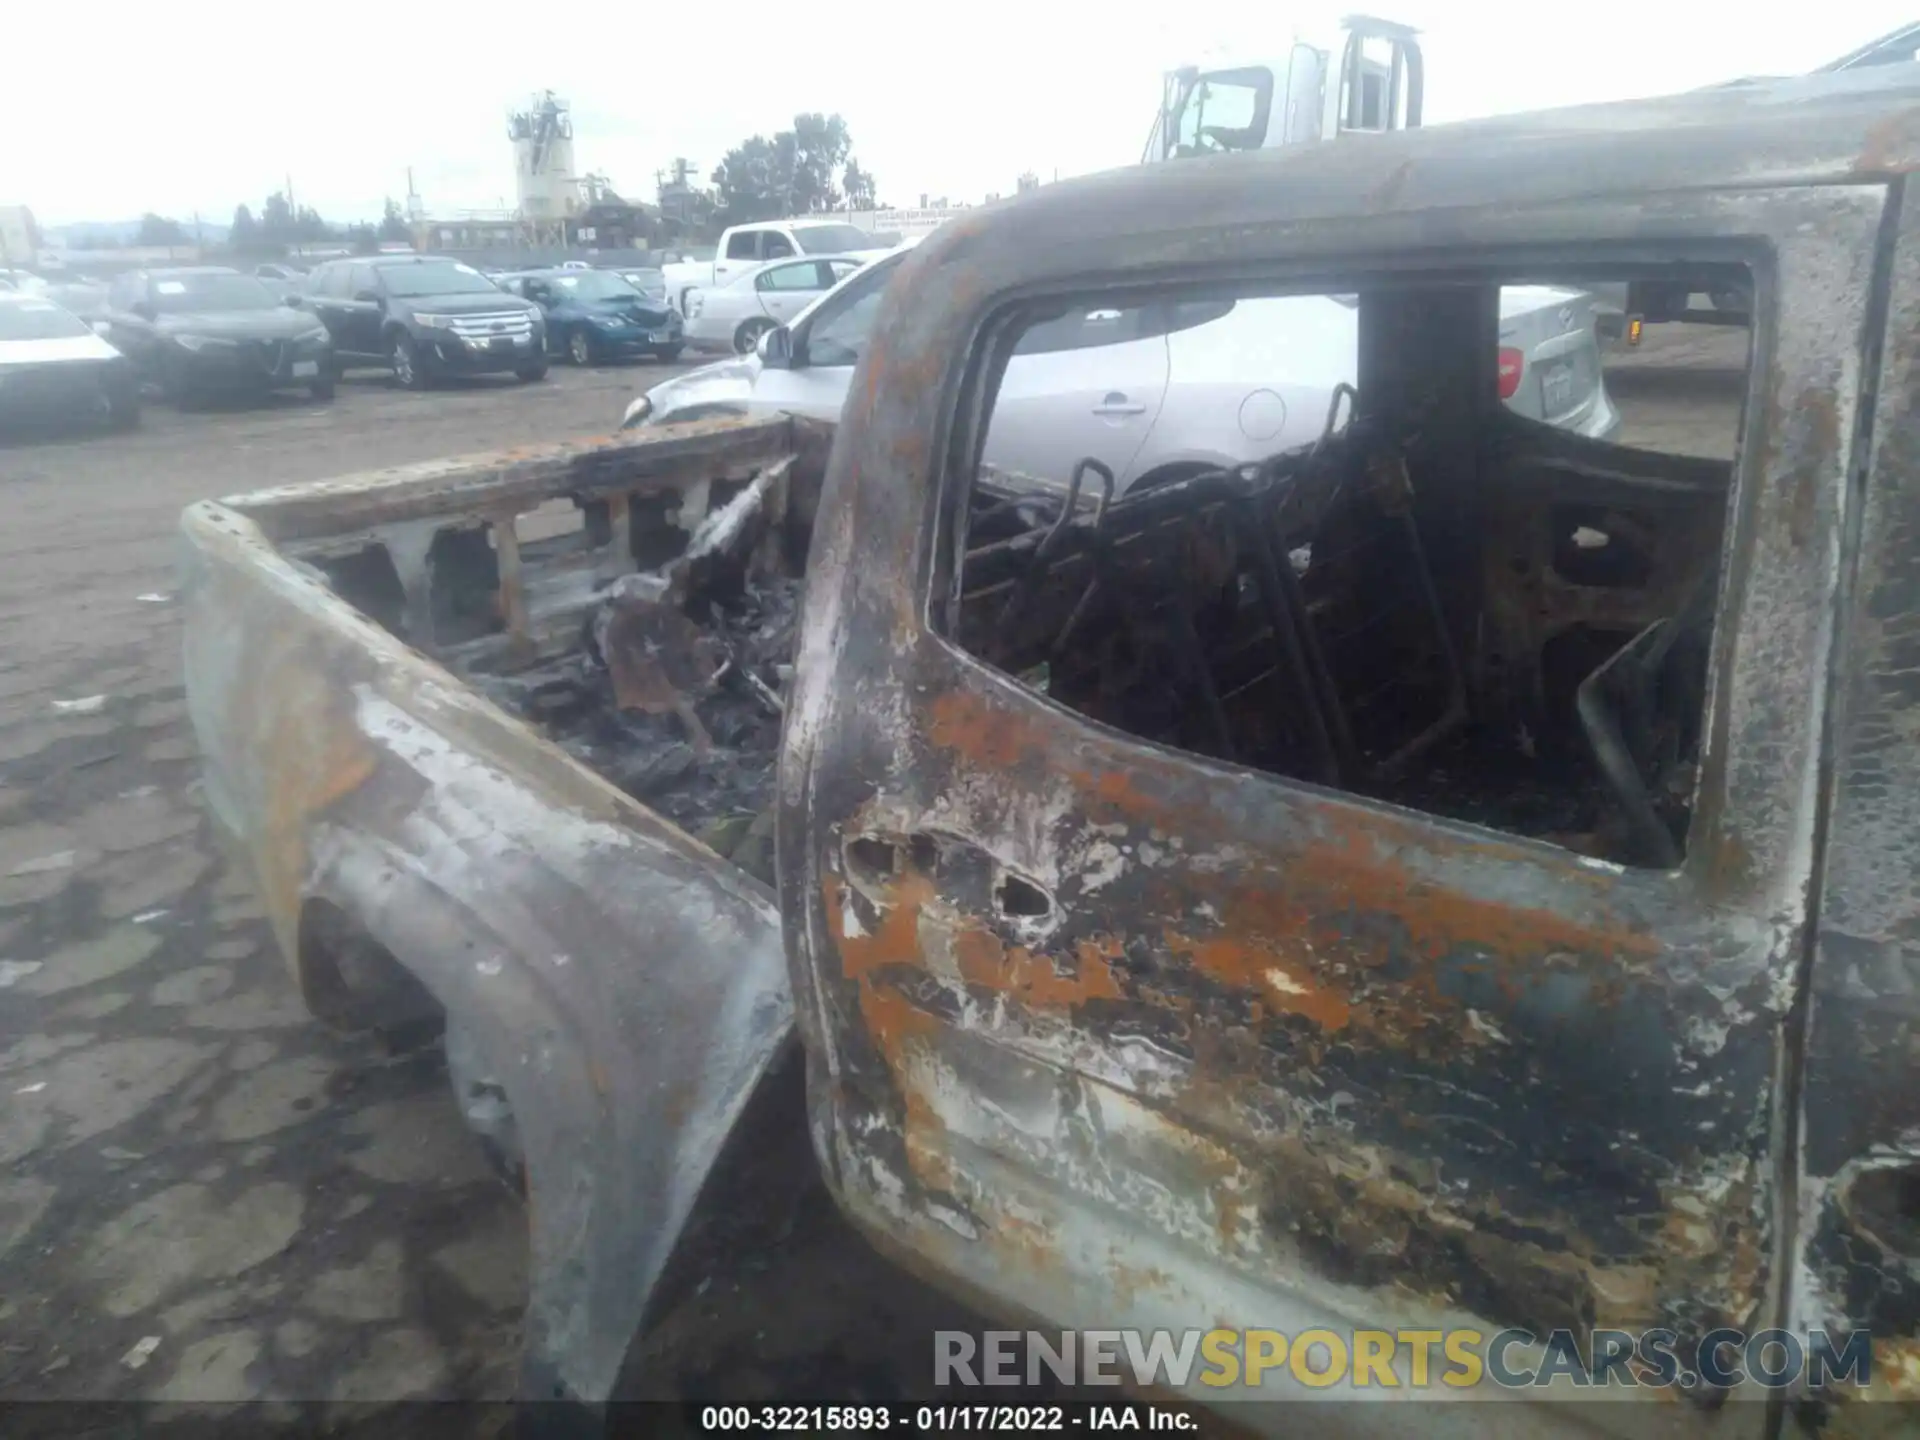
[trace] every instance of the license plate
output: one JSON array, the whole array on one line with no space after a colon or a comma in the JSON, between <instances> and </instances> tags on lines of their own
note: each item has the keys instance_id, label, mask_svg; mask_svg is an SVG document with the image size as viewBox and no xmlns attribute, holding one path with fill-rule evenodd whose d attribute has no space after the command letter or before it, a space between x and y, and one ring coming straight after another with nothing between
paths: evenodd
<instances>
[{"instance_id":1,"label":"license plate","mask_svg":"<svg viewBox=\"0 0 1920 1440\"><path fill-rule=\"evenodd\" d=\"M319 373L319 366L317 361L296 361L291 368L292 377L297 379L316 378Z\"/></svg>"},{"instance_id":2,"label":"license plate","mask_svg":"<svg viewBox=\"0 0 1920 1440\"><path fill-rule=\"evenodd\" d=\"M493 350L507 350L512 347L513 341L511 337L493 337L490 343Z\"/></svg>"},{"instance_id":3,"label":"license plate","mask_svg":"<svg viewBox=\"0 0 1920 1440\"><path fill-rule=\"evenodd\" d=\"M1574 400L1575 376L1571 363L1566 361L1553 361L1542 364L1541 377L1544 410L1547 416L1559 415L1571 408Z\"/></svg>"},{"instance_id":4,"label":"license plate","mask_svg":"<svg viewBox=\"0 0 1920 1440\"><path fill-rule=\"evenodd\" d=\"M650 333L649 339L651 343L660 344L669 342L672 338L672 332L665 330L657 330Z\"/></svg>"}]
</instances>

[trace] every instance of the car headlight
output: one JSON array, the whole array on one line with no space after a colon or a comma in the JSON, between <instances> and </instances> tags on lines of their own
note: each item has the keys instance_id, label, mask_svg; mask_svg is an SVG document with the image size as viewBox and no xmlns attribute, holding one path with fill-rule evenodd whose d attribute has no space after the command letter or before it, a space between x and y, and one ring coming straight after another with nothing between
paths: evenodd
<instances>
[{"instance_id":1,"label":"car headlight","mask_svg":"<svg viewBox=\"0 0 1920 1440\"><path fill-rule=\"evenodd\" d=\"M413 318L422 327L433 329L451 329L454 322L454 317L447 315L420 313L416 313Z\"/></svg>"},{"instance_id":2,"label":"car headlight","mask_svg":"<svg viewBox=\"0 0 1920 1440\"><path fill-rule=\"evenodd\" d=\"M191 352L199 352L210 349L231 349L235 342L224 338L191 334L175 334L170 338L179 346Z\"/></svg>"},{"instance_id":3,"label":"car headlight","mask_svg":"<svg viewBox=\"0 0 1920 1440\"><path fill-rule=\"evenodd\" d=\"M648 395L642 394L629 404L623 418L621 429L633 428L644 424L652 411L652 403Z\"/></svg>"}]
</instances>

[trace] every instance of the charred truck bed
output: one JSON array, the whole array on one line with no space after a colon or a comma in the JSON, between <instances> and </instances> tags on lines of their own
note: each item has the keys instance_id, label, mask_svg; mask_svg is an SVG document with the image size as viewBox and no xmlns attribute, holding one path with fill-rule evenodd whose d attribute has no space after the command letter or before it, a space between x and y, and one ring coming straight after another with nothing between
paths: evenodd
<instances>
[{"instance_id":1,"label":"charred truck bed","mask_svg":"<svg viewBox=\"0 0 1920 1440\"><path fill-rule=\"evenodd\" d=\"M830 436L824 428L779 418L689 425L670 435L586 441L463 458L206 502L185 514L186 667L210 810L244 852L296 982L316 1017L348 1030L442 1023L456 1101L501 1170L526 1187L532 1253L521 1393L602 1401L731 1130L792 1039L792 1010L770 864L769 808L801 571Z\"/></svg>"},{"instance_id":2,"label":"charred truck bed","mask_svg":"<svg viewBox=\"0 0 1920 1440\"><path fill-rule=\"evenodd\" d=\"M829 435L783 420L726 432L727 450L691 442L688 461L634 489L615 488L598 476L479 504L456 485L359 529L289 537L284 553L318 571L337 595L558 744L566 753L766 883L772 883L770 811L785 685L789 679L807 530Z\"/></svg>"}]
</instances>

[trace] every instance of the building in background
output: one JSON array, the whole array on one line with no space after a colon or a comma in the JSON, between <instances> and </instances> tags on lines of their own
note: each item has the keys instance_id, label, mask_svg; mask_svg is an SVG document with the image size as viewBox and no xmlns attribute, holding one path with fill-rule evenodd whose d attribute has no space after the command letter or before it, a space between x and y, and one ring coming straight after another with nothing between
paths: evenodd
<instances>
[{"instance_id":1,"label":"building in background","mask_svg":"<svg viewBox=\"0 0 1920 1440\"><path fill-rule=\"evenodd\" d=\"M515 207L431 213L410 186L407 216L416 248L490 264L528 264L618 254L626 262L655 242L661 231L659 208L622 198L606 175L576 173L573 146L574 133L569 104L548 89L508 116L507 134L513 150L516 191Z\"/></svg>"},{"instance_id":2,"label":"building in background","mask_svg":"<svg viewBox=\"0 0 1920 1440\"><path fill-rule=\"evenodd\" d=\"M508 131L514 152L518 213L533 226L561 225L582 207L580 181L574 167L572 123L569 106L549 90L536 96L527 108L509 115Z\"/></svg>"},{"instance_id":3,"label":"building in background","mask_svg":"<svg viewBox=\"0 0 1920 1440\"><path fill-rule=\"evenodd\" d=\"M970 205L948 203L944 198L932 204L919 207L843 212L840 218L876 236L890 235L903 239L930 234L949 220L966 213Z\"/></svg>"}]
</instances>

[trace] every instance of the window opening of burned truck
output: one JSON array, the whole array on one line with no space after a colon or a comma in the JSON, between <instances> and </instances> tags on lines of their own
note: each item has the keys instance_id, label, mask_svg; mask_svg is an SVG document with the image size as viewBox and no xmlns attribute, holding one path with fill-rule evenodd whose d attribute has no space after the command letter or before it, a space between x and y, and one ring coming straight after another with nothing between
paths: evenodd
<instances>
[{"instance_id":1,"label":"window opening of burned truck","mask_svg":"<svg viewBox=\"0 0 1920 1440\"><path fill-rule=\"evenodd\" d=\"M1110 423L1066 438L1057 474L1017 475L980 463L988 431L1020 422L1015 365L1028 337L1106 311L1134 315L1194 305L1197 288L1021 301L984 326L950 479L933 622L950 643L1078 716L1163 747L1637 867L1681 866L1706 758L1713 643L1739 421L1714 455L1665 453L1658 435L1619 430L1584 269L1579 283L1522 273L1391 280L1346 276L1317 296L1245 293L1197 328L1141 331L1170 347L1164 380L1147 373L1144 429L1184 424L1187 411L1263 416L1270 443L1140 476ZM1752 282L1744 266L1703 267L1701 283ZM1327 351L1344 322L1352 349L1345 361Z\"/></svg>"}]
</instances>

